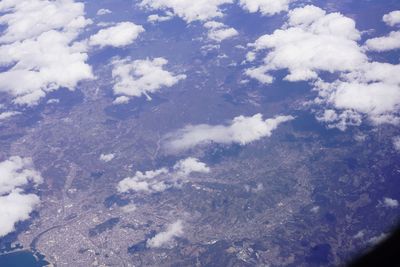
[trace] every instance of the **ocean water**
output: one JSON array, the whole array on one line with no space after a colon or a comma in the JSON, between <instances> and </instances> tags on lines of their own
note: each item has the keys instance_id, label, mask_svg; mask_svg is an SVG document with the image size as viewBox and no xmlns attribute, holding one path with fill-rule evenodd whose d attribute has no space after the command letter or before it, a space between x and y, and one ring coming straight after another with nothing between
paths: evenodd
<instances>
[{"instance_id":1,"label":"ocean water","mask_svg":"<svg viewBox=\"0 0 400 267\"><path fill-rule=\"evenodd\" d=\"M3 267L41 267L48 266L48 262L44 260L44 256L38 253L33 253L29 251L18 251L16 252L12 252L0 255L0 266Z\"/></svg>"}]
</instances>

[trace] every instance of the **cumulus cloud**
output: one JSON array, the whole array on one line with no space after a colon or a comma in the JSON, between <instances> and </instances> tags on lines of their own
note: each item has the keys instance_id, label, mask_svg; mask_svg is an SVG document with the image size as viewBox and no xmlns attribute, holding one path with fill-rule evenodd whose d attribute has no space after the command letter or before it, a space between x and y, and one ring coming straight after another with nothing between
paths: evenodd
<instances>
[{"instance_id":1,"label":"cumulus cloud","mask_svg":"<svg viewBox=\"0 0 400 267\"><path fill-rule=\"evenodd\" d=\"M180 151L189 149L196 146L213 142L217 143L226 144L237 143L243 145L247 144L264 137L268 137L272 135L272 131L276 129L281 123L295 119L291 116L278 116L274 118L264 120L261 114L256 114L250 117L242 116L235 117L228 125L210 125L206 124L194 125L189 125L177 131L165 136L165 145L167 150L172 151Z\"/></svg>"},{"instance_id":2,"label":"cumulus cloud","mask_svg":"<svg viewBox=\"0 0 400 267\"><path fill-rule=\"evenodd\" d=\"M101 154L99 159L102 161L107 162L108 162L114 159L115 155L116 154L109 153L111 154Z\"/></svg>"},{"instance_id":3,"label":"cumulus cloud","mask_svg":"<svg viewBox=\"0 0 400 267\"><path fill-rule=\"evenodd\" d=\"M388 51L400 48L400 31L392 31L394 32L389 33L389 35L382 37L373 38L366 41L366 46L369 50L381 52L386 51Z\"/></svg>"},{"instance_id":4,"label":"cumulus cloud","mask_svg":"<svg viewBox=\"0 0 400 267\"><path fill-rule=\"evenodd\" d=\"M263 35L250 45L253 49L252 59L254 60L254 55L267 51L263 64L246 70L246 74L262 83L268 84L274 81L273 73L277 70L287 70L288 74L285 79L292 82L301 81L309 81L319 94L313 103L320 107L316 117L319 121L327 123L328 127L334 127L344 130L349 126L360 125L365 117L373 124L391 123L395 124L399 123L398 113L400 101L400 81L397 74L400 70L400 65L370 61L364 48L358 43L360 37L360 33L355 26L355 22L339 13L329 13L315 6L309 5L289 11L287 22L279 29L270 34ZM332 82L325 82L321 76L325 73L332 73L337 75L338 79ZM385 48L381 44L380 49Z\"/></svg>"},{"instance_id":5,"label":"cumulus cloud","mask_svg":"<svg viewBox=\"0 0 400 267\"><path fill-rule=\"evenodd\" d=\"M174 0L142 0L139 6L152 10L163 10L172 12L176 16L178 16L184 20L189 23L197 20L204 21L223 16L220 6L224 4L229 4L233 2L233 0L198 0L194 1L188 0L182 0L178 1Z\"/></svg>"},{"instance_id":6,"label":"cumulus cloud","mask_svg":"<svg viewBox=\"0 0 400 267\"><path fill-rule=\"evenodd\" d=\"M24 194L24 188L28 185L38 185L43 182L41 175L33 168L33 164L31 158L11 157L9 159L0 163L0 215L0 237L4 236L15 230L15 225L17 222L29 219L30 213L36 208L40 201L38 196L34 194Z\"/></svg>"},{"instance_id":7,"label":"cumulus cloud","mask_svg":"<svg viewBox=\"0 0 400 267\"><path fill-rule=\"evenodd\" d=\"M387 14L386 13L383 17L383 20L386 24L390 26L394 26L400 24L400 10L396 10L391 12Z\"/></svg>"},{"instance_id":8,"label":"cumulus cloud","mask_svg":"<svg viewBox=\"0 0 400 267\"><path fill-rule=\"evenodd\" d=\"M148 16L147 21L153 23L167 21L172 19L174 15L173 14L172 12L166 12L166 14L165 16L161 16L157 14L153 14Z\"/></svg>"},{"instance_id":9,"label":"cumulus cloud","mask_svg":"<svg viewBox=\"0 0 400 267\"><path fill-rule=\"evenodd\" d=\"M107 47L105 46L122 47L132 44L138 37L141 33L145 31L141 25L137 25L131 22L121 22L113 26L109 27L101 30L97 33L90 37L89 41L89 45L94 46Z\"/></svg>"},{"instance_id":10,"label":"cumulus cloud","mask_svg":"<svg viewBox=\"0 0 400 267\"><path fill-rule=\"evenodd\" d=\"M121 193L125 193L130 191L137 192L151 193L162 192L170 188L175 187L179 187L182 180L187 178L193 173L208 173L210 170L208 166L204 163L200 162L198 159L190 157L179 161L173 166L172 170L165 168L143 172L137 171L133 177L127 177L119 182L117 186L117 190Z\"/></svg>"},{"instance_id":11,"label":"cumulus cloud","mask_svg":"<svg viewBox=\"0 0 400 267\"><path fill-rule=\"evenodd\" d=\"M0 24L5 25L6 29L0 39L0 66L9 67L7 71L0 73L0 91L6 92L15 97L14 103L19 104L34 105L49 92L62 87L74 90L79 81L93 78L91 67L87 63L86 46L75 40L82 31L91 21L84 18L84 4L69 0L61 1L35 0L29 1L9 0L0 2L0 11L2 15L0 19Z\"/></svg>"},{"instance_id":12,"label":"cumulus cloud","mask_svg":"<svg viewBox=\"0 0 400 267\"><path fill-rule=\"evenodd\" d=\"M21 113L20 112L14 111L6 111L1 113L0 114L0 121L3 120L5 120L17 115Z\"/></svg>"},{"instance_id":13,"label":"cumulus cloud","mask_svg":"<svg viewBox=\"0 0 400 267\"><path fill-rule=\"evenodd\" d=\"M304 7L295 9L289 12L289 19L286 27L275 31L271 34L264 35L257 39L255 43L250 45L257 51L269 50L262 66L247 70L247 74L263 83L270 83L274 80L270 72L275 70L286 69L289 73L284 79L291 81L303 81L317 79L319 70L332 73L339 71L350 71L367 61L367 58L362 52L356 41L360 38L360 34L356 28L354 21L338 13L327 14L324 10L314 6L306 6Z\"/></svg>"},{"instance_id":14,"label":"cumulus cloud","mask_svg":"<svg viewBox=\"0 0 400 267\"><path fill-rule=\"evenodd\" d=\"M214 21L209 21L204 24L205 27L209 29L208 34L208 38L214 41L219 42L223 41L223 40L231 38L238 35L239 33L233 28L228 27L222 23Z\"/></svg>"},{"instance_id":15,"label":"cumulus cloud","mask_svg":"<svg viewBox=\"0 0 400 267\"><path fill-rule=\"evenodd\" d=\"M391 198L385 197L383 201L384 206L387 207L391 208L395 208L399 206L399 202L396 200Z\"/></svg>"},{"instance_id":16,"label":"cumulus cloud","mask_svg":"<svg viewBox=\"0 0 400 267\"><path fill-rule=\"evenodd\" d=\"M251 13L260 12L264 15L272 15L277 14L283 11L287 11L289 7L289 4L295 0L240 0L239 3L242 8Z\"/></svg>"},{"instance_id":17,"label":"cumulus cloud","mask_svg":"<svg viewBox=\"0 0 400 267\"><path fill-rule=\"evenodd\" d=\"M184 234L183 227L183 222L180 220L177 221L169 225L168 226L166 230L155 235L154 237L147 240L147 247L152 248L157 248L162 247L169 244L174 238L182 236Z\"/></svg>"},{"instance_id":18,"label":"cumulus cloud","mask_svg":"<svg viewBox=\"0 0 400 267\"><path fill-rule=\"evenodd\" d=\"M398 136L393 139L393 144L394 148L398 151L400 151L400 136Z\"/></svg>"},{"instance_id":19,"label":"cumulus cloud","mask_svg":"<svg viewBox=\"0 0 400 267\"><path fill-rule=\"evenodd\" d=\"M99 16L108 14L112 13L112 11L108 9L102 9L104 8L100 9L99 9L97 13L98 16L99 14Z\"/></svg>"},{"instance_id":20,"label":"cumulus cloud","mask_svg":"<svg viewBox=\"0 0 400 267\"><path fill-rule=\"evenodd\" d=\"M115 95L129 97L139 97L144 95L150 99L149 93L154 93L165 87L171 87L180 81L186 78L186 75L180 74L181 75L176 75L163 69L163 68L168 62L165 58L160 58L141 60L136 60L131 62L130 57L126 59L117 59L112 62L113 66L112 75L115 81L113 88ZM126 103L127 99L116 98L115 104Z\"/></svg>"},{"instance_id":21,"label":"cumulus cloud","mask_svg":"<svg viewBox=\"0 0 400 267\"><path fill-rule=\"evenodd\" d=\"M195 172L204 173L208 173L210 172L210 168L204 163L199 161L197 158L189 157L189 158L182 160L178 162L174 165L173 169L178 176L181 176L186 177L192 173Z\"/></svg>"}]
</instances>

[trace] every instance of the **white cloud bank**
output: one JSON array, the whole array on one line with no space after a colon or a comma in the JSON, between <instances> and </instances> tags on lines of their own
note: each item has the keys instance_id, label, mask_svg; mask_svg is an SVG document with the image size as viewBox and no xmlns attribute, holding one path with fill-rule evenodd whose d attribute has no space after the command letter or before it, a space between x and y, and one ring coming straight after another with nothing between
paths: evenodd
<instances>
[{"instance_id":1,"label":"white cloud bank","mask_svg":"<svg viewBox=\"0 0 400 267\"><path fill-rule=\"evenodd\" d=\"M121 22L113 26L109 27L101 30L97 33L93 35L89 38L89 45L94 46L104 47L108 46L117 47L123 47L132 44L138 37L141 33L145 31L141 25L137 25L131 22Z\"/></svg>"},{"instance_id":2,"label":"white cloud bank","mask_svg":"<svg viewBox=\"0 0 400 267\"><path fill-rule=\"evenodd\" d=\"M198 0L194 1L190 0L143 0L139 5L150 10L162 10L172 12L176 16L180 17L188 23L195 21L206 21L217 17L221 17L224 15L220 9L220 5L233 3L233 0Z\"/></svg>"},{"instance_id":3,"label":"white cloud bank","mask_svg":"<svg viewBox=\"0 0 400 267\"><path fill-rule=\"evenodd\" d=\"M268 15L268 16L272 15L277 14L283 11L287 11L289 8L289 4L295 0L240 0L239 3L242 8L251 13L260 12L264 15Z\"/></svg>"},{"instance_id":4,"label":"white cloud bank","mask_svg":"<svg viewBox=\"0 0 400 267\"><path fill-rule=\"evenodd\" d=\"M157 248L162 247L169 244L174 238L182 236L184 234L183 227L183 223L181 220L177 220L177 221L169 225L168 226L166 230L157 234L152 238L147 240L147 247L152 248Z\"/></svg>"},{"instance_id":5,"label":"white cloud bank","mask_svg":"<svg viewBox=\"0 0 400 267\"><path fill-rule=\"evenodd\" d=\"M204 24L205 27L209 30L208 33L208 38L214 41L219 42L220 42L226 39L229 39L238 35L239 33L233 28L231 28L220 22L213 21L209 21Z\"/></svg>"},{"instance_id":6,"label":"white cloud bank","mask_svg":"<svg viewBox=\"0 0 400 267\"><path fill-rule=\"evenodd\" d=\"M15 230L15 223L29 219L31 212L36 208L40 201L38 196L34 194L25 194L23 188L29 184L36 186L42 183L42 178L39 172L34 170L31 158L11 157L9 159L0 163L0 224L0 237L7 235Z\"/></svg>"},{"instance_id":7,"label":"white cloud bank","mask_svg":"<svg viewBox=\"0 0 400 267\"><path fill-rule=\"evenodd\" d=\"M117 188L118 192L122 193L131 192L129 191L137 192L154 193L158 192L162 192L170 188L175 187L179 187L180 182L184 179L188 178L191 174L195 172L200 173L209 173L210 171L209 167L204 163L200 162L198 159L189 157L176 163L170 171L168 168L163 168L156 170L152 170L144 172L137 171L133 177L128 177L122 180L118 183Z\"/></svg>"},{"instance_id":8,"label":"white cloud bank","mask_svg":"<svg viewBox=\"0 0 400 267\"><path fill-rule=\"evenodd\" d=\"M334 127L344 130L351 125L360 125L365 117L373 124L392 123L399 123L398 113L400 102L400 80L397 74L400 70L400 65L376 62L371 62L365 52L364 48L358 43L361 33L357 30L355 22L339 13L329 13L315 6L310 5L292 10L288 14L288 20L284 26L270 34L263 35L250 45L253 49L253 53L267 52L262 65L247 69L246 74L262 83L272 83L274 79L273 74L275 70L287 70L288 74L284 79L292 82L301 81L309 81L318 93L318 98L313 102L323 109L316 115L318 120L327 123L329 127ZM333 82L325 82L320 76L325 73L337 74L339 78Z\"/></svg>"},{"instance_id":9,"label":"white cloud bank","mask_svg":"<svg viewBox=\"0 0 400 267\"><path fill-rule=\"evenodd\" d=\"M6 29L0 39L0 66L10 67L7 71L0 73L0 91L8 93L12 95L16 104L34 105L49 92L63 87L73 90L81 80L93 78L91 67L86 63L87 57L86 46L75 41L84 28L92 22L84 18L84 4L75 2L71 0L58 1L38 0L9 0L0 2L0 24L5 25Z\"/></svg>"},{"instance_id":10,"label":"white cloud bank","mask_svg":"<svg viewBox=\"0 0 400 267\"><path fill-rule=\"evenodd\" d=\"M194 125L189 125L177 131L165 136L165 146L168 151L180 151L189 149L196 146L213 142L217 143L226 144L237 143L243 145L247 144L264 137L268 137L272 135L272 131L276 129L281 123L295 119L291 116L277 116L277 117L264 120L261 114L256 114L252 117L240 116L236 117L227 125L210 125L206 124Z\"/></svg>"},{"instance_id":11,"label":"white cloud bank","mask_svg":"<svg viewBox=\"0 0 400 267\"><path fill-rule=\"evenodd\" d=\"M391 12L387 14L386 13L383 17L383 20L386 24L390 26L394 26L400 24L400 10L396 10Z\"/></svg>"},{"instance_id":12,"label":"white cloud bank","mask_svg":"<svg viewBox=\"0 0 400 267\"><path fill-rule=\"evenodd\" d=\"M112 62L113 66L112 75L115 81L113 88L115 95L120 96L115 100L115 104L127 103L130 97L139 97L143 95L150 99L149 93L154 93L165 87L171 87L176 84L181 80L186 79L186 75L180 74L181 75L176 75L163 69L163 68L168 62L165 58L160 58L141 60L136 60L131 62L130 57L126 59L117 59Z\"/></svg>"}]
</instances>

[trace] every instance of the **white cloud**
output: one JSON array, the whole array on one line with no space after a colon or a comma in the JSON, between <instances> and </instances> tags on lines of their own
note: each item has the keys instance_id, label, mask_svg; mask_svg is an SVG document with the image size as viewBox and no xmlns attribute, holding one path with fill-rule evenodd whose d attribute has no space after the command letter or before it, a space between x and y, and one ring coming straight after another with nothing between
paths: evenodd
<instances>
[{"instance_id":1,"label":"white cloud","mask_svg":"<svg viewBox=\"0 0 400 267\"><path fill-rule=\"evenodd\" d=\"M220 42L226 39L229 39L238 35L239 33L233 28L228 27L222 23L214 21L209 21L204 24L205 27L209 29L208 34L208 38L214 41L219 42Z\"/></svg>"},{"instance_id":2,"label":"white cloud","mask_svg":"<svg viewBox=\"0 0 400 267\"><path fill-rule=\"evenodd\" d=\"M125 193L131 191L138 192L151 193L162 192L170 188L175 187L179 187L180 182L184 179L188 178L191 174L195 172L200 173L208 173L210 170L205 163L200 162L198 159L189 157L176 163L171 171L167 168L163 168L156 170L152 170L144 172L137 171L133 177L127 177L119 182L117 186L117 190L121 193Z\"/></svg>"},{"instance_id":3,"label":"white cloud","mask_svg":"<svg viewBox=\"0 0 400 267\"><path fill-rule=\"evenodd\" d=\"M187 177L189 175L193 172L205 173L209 173L210 172L210 168L204 163L199 161L197 158L189 157L176 163L173 168L176 174L179 176Z\"/></svg>"},{"instance_id":4,"label":"white cloud","mask_svg":"<svg viewBox=\"0 0 400 267\"><path fill-rule=\"evenodd\" d=\"M167 21L172 19L173 17L173 13L169 12L166 12L166 16L161 16L157 14L153 14L148 16L147 21L153 23Z\"/></svg>"},{"instance_id":5,"label":"white cloud","mask_svg":"<svg viewBox=\"0 0 400 267\"><path fill-rule=\"evenodd\" d=\"M394 148L398 151L400 151L400 136L396 136L398 137L393 138L393 142Z\"/></svg>"},{"instance_id":6,"label":"white cloud","mask_svg":"<svg viewBox=\"0 0 400 267\"><path fill-rule=\"evenodd\" d=\"M396 10L391 12L387 14L386 13L383 17L383 20L386 24L390 26L394 26L398 24L400 24L400 10Z\"/></svg>"},{"instance_id":7,"label":"white cloud","mask_svg":"<svg viewBox=\"0 0 400 267\"><path fill-rule=\"evenodd\" d=\"M97 13L98 16L99 14L99 16L108 14L112 13L112 11L108 9L102 9L104 8L100 9L99 9Z\"/></svg>"},{"instance_id":8,"label":"white cloud","mask_svg":"<svg viewBox=\"0 0 400 267\"><path fill-rule=\"evenodd\" d=\"M109 27L101 30L97 33L91 36L89 40L89 45L94 46L106 47L107 46L119 47L123 47L131 44L138 38L139 34L145 31L141 25L137 25L131 22L121 22L113 26Z\"/></svg>"},{"instance_id":9,"label":"white cloud","mask_svg":"<svg viewBox=\"0 0 400 267\"><path fill-rule=\"evenodd\" d=\"M115 154L109 153L111 154L101 154L99 159L102 161L107 162L111 161L113 158L114 160Z\"/></svg>"},{"instance_id":10,"label":"white cloud","mask_svg":"<svg viewBox=\"0 0 400 267\"><path fill-rule=\"evenodd\" d=\"M373 38L366 41L366 46L369 50L376 51L380 52L393 50L396 49L400 49L400 31L394 31L390 33L389 34L389 35L382 37Z\"/></svg>"},{"instance_id":11,"label":"white cloud","mask_svg":"<svg viewBox=\"0 0 400 267\"><path fill-rule=\"evenodd\" d=\"M239 3L242 8L251 13L260 12L264 15L272 15L277 14L283 11L287 11L289 7L289 4L295 0L240 0Z\"/></svg>"},{"instance_id":12,"label":"white cloud","mask_svg":"<svg viewBox=\"0 0 400 267\"><path fill-rule=\"evenodd\" d=\"M17 222L29 219L29 215L40 202L39 197L34 194L25 194L23 189L26 185L31 184L35 186L42 183L42 178L39 172L34 170L31 158L11 157L9 159L0 163L0 215L0 237L4 236L16 229L14 227Z\"/></svg>"},{"instance_id":13,"label":"white cloud","mask_svg":"<svg viewBox=\"0 0 400 267\"><path fill-rule=\"evenodd\" d=\"M213 142L224 144L238 143L244 145L264 137L269 137L279 124L294 119L292 116L278 116L274 118L264 120L261 114L257 114L251 117L240 116L236 117L227 125L210 125L206 124L194 125L189 125L175 132L165 136L165 145L167 150L172 151L180 151L189 149L196 146Z\"/></svg>"},{"instance_id":14,"label":"white cloud","mask_svg":"<svg viewBox=\"0 0 400 267\"><path fill-rule=\"evenodd\" d=\"M144 7L151 10L163 10L170 11L184 20L189 23L197 20L204 21L223 16L220 6L224 4L229 4L233 2L233 0L198 0L194 1L188 0L182 0L178 1L174 0L144 0L140 2L140 6Z\"/></svg>"},{"instance_id":15,"label":"white cloud","mask_svg":"<svg viewBox=\"0 0 400 267\"><path fill-rule=\"evenodd\" d=\"M183 235L184 234L183 227L183 222L179 220L169 225L168 226L166 230L157 234L152 238L147 240L147 247L152 248L157 248L162 247L169 244L175 237L179 237Z\"/></svg>"},{"instance_id":16,"label":"white cloud","mask_svg":"<svg viewBox=\"0 0 400 267\"><path fill-rule=\"evenodd\" d=\"M21 113L20 112L14 111L6 111L1 113L0 114L0 121L3 120L5 120L17 115Z\"/></svg>"},{"instance_id":17,"label":"white cloud","mask_svg":"<svg viewBox=\"0 0 400 267\"><path fill-rule=\"evenodd\" d=\"M250 68L245 71L247 75L265 84L272 83L274 79L273 73L277 70L288 70L288 75L284 78L289 81L310 81L318 95L313 104L321 106L316 116L319 121L328 123L328 127L334 127L344 130L349 126L360 125L365 117L374 125L386 123L396 124L400 122L398 115L400 104L400 80L399 76L400 66L386 63L374 62L369 59L364 48L359 43L360 33L355 26L355 22L339 13L329 13L317 7L309 5L304 7L295 9L289 12L288 20L282 28L258 38L255 43L249 45L255 49L249 53L267 51L263 65ZM337 74L339 78L333 82L325 82L320 75L327 72ZM384 45L379 45L382 50Z\"/></svg>"},{"instance_id":18,"label":"white cloud","mask_svg":"<svg viewBox=\"0 0 400 267\"><path fill-rule=\"evenodd\" d=\"M399 206L399 202L396 200L391 198L385 197L383 201L384 206L391 208L395 208Z\"/></svg>"},{"instance_id":19,"label":"white cloud","mask_svg":"<svg viewBox=\"0 0 400 267\"><path fill-rule=\"evenodd\" d=\"M303 81L317 79L319 70L332 73L339 71L350 71L367 61L367 57L362 52L356 41L360 38L360 34L355 27L355 22L338 13L327 14L321 9L314 6L306 6L304 7L295 9L289 12L289 20L286 28L276 30L271 34L267 34L262 36L252 45L256 51L268 49L270 51L265 58L262 66L248 70L247 74L263 83L271 83L273 78L270 72L275 70L286 69L290 72L284 79L291 81Z\"/></svg>"},{"instance_id":20,"label":"white cloud","mask_svg":"<svg viewBox=\"0 0 400 267\"><path fill-rule=\"evenodd\" d=\"M112 76L116 82L113 88L115 95L129 97L139 97L143 95L147 96L150 100L149 93L154 93L165 87L171 87L180 81L186 78L186 75L180 74L181 75L176 75L163 69L163 68L168 62L165 58L160 58L141 60L136 60L131 62L130 57L126 59L117 59L112 62L113 65ZM116 101L116 104L127 102L125 98L118 100L118 97Z\"/></svg>"},{"instance_id":21,"label":"white cloud","mask_svg":"<svg viewBox=\"0 0 400 267\"><path fill-rule=\"evenodd\" d=\"M11 66L8 71L0 73L0 91L6 92L15 97L14 103L19 104L34 105L49 92L62 87L74 90L79 81L93 78L91 67L85 63L87 59L86 46L74 40L91 21L84 18L84 4L68 0L59 2L44 0L21 1L17 0L9 0L0 2L0 12L4 12L0 19L0 24L6 25L6 29L0 39L0 66Z\"/></svg>"}]
</instances>

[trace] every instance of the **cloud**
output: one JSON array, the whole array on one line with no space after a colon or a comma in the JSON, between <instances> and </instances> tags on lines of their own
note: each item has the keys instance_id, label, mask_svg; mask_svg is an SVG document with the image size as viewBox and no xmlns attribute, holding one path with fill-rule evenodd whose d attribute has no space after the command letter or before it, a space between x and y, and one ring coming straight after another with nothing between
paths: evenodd
<instances>
[{"instance_id":1,"label":"cloud","mask_svg":"<svg viewBox=\"0 0 400 267\"><path fill-rule=\"evenodd\" d=\"M231 38L238 35L239 33L234 28L230 28L225 25L222 23L214 21L209 21L204 24L205 27L209 29L208 34L208 38L214 41L219 42L223 41L223 40Z\"/></svg>"},{"instance_id":2,"label":"cloud","mask_svg":"<svg viewBox=\"0 0 400 267\"><path fill-rule=\"evenodd\" d=\"M266 50L263 64L246 70L245 74L267 85L275 80L273 75L276 70L288 70L285 80L293 82L300 81L309 81L318 95L314 102L318 109L316 116L319 121L326 123L331 128L335 127L345 131L348 126L356 126L361 124L366 117L374 125L386 123L396 124L400 122L398 115L400 100L400 79L397 74L400 70L400 65L371 61L368 57L364 48L358 42L360 38L360 33L355 26L355 21L338 13L329 13L315 6L310 5L292 10L288 14L288 19L281 29L276 30L271 34L265 34L248 46L253 47L252 58ZM335 81L323 81L324 73L331 73L338 77ZM372 48L373 39L368 42ZM379 45L381 50L386 46Z\"/></svg>"},{"instance_id":3,"label":"cloud","mask_svg":"<svg viewBox=\"0 0 400 267\"><path fill-rule=\"evenodd\" d=\"M204 163L199 161L197 158L190 157L176 163L173 168L176 174L179 176L187 177L189 175L193 172L205 173L209 173L210 172L210 168Z\"/></svg>"},{"instance_id":4,"label":"cloud","mask_svg":"<svg viewBox=\"0 0 400 267\"><path fill-rule=\"evenodd\" d=\"M0 19L0 24L6 25L6 29L0 39L0 66L9 68L4 72L0 73L0 92L6 92L12 95L16 104L34 105L49 92L62 87L74 90L79 81L93 78L91 67L85 63L87 59L86 46L74 41L81 32L91 21L84 18L84 4L68 0L58 2L43 0L22 1L18 0L10 0L0 2L0 12L4 12Z\"/></svg>"},{"instance_id":5,"label":"cloud","mask_svg":"<svg viewBox=\"0 0 400 267\"><path fill-rule=\"evenodd\" d=\"M271 136L273 130L275 130L281 123L295 119L291 116L278 116L274 118L264 120L261 114L257 114L251 117L241 116L236 117L227 125L210 125L206 124L194 125L189 125L177 131L167 135L164 138L166 149L170 151L180 151L189 149L196 146L213 142L217 143L226 144L237 143L243 145L250 143L261 138Z\"/></svg>"},{"instance_id":6,"label":"cloud","mask_svg":"<svg viewBox=\"0 0 400 267\"><path fill-rule=\"evenodd\" d=\"M399 206L399 202L396 200L391 198L385 197L383 201L384 206L387 207L391 208L395 208Z\"/></svg>"},{"instance_id":7,"label":"cloud","mask_svg":"<svg viewBox=\"0 0 400 267\"><path fill-rule=\"evenodd\" d=\"M373 38L366 41L366 46L369 50L374 51L382 52L384 51L388 51L400 48L400 31L394 31L390 33L389 34L389 35L382 37Z\"/></svg>"},{"instance_id":8,"label":"cloud","mask_svg":"<svg viewBox=\"0 0 400 267\"><path fill-rule=\"evenodd\" d=\"M400 10L396 10L391 12L387 14L386 13L383 17L383 20L386 24L390 26L394 26L398 24L400 24Z\"/></svg>"},{"instance_id":9,"label":"cloud","mask_svg":"<svg viewBox=\"0 0 400 267\"><path fill-rule=\"evenodd\" d=\"M186 75L180 74L181 75L176 75L163 69L163 68L168 62L165 58L160 58L141 60L136 60L131 62L130 57L126 59L117 59L112 62L113 66L112 75L115 81L113 89L115 95L129 97L139 97L143 95L147 96L150 99L149 93L154 93L165 87L171 87L181 80L186 79ZM128 102L125 98L123 99L117 98L114 104L124 103Z\"/></svg>"},{"instance_id":10,"label":"cloud","mask_svg":"<svg viewBox=\"0 0 400 267\"><path fill-rule=\"evenodd\" d=\"M121 193L125 193L131 191L138 192L151 193L162 192L170 188L175 187L179 187L182 180L188 178L191 174L195 172L200 173L206 173L210 172L210 170L205 163L200 162L198 159L189 157L176 163L170 171L168 168L164 168L143 172L137 171L133 177L127 177L119 182L117 186L117 190Z\"/></svg>"},{"instance_id":11,"label":"cloud","mask_svg":"<svg viewBox=\"0 0 400 267\"><path fill-rule=\"evenodd\" d=\"M101 154L99 159L102 161L107 162L111 161L113 158L114 160L115 154L109 153L111 154Z\"/></svg>"},{"instance_id":12,"label":"cloud","mask_svg":"<svg viewBox=\"0 0 400 267\"><path fill-rule=\"evenodd\" d=\"M112 11L108 9L102 9L104 8L100 9L99 9L97 13L98 16L104 15L112 13Z\"/></svg>"},{"instance_id":13,"label":"cloud","mask_svg":"<svg viewBox=\"0 0 400 267\"><path fill-rule=\"evenodd\" d=\"M367 58L362 52L356 41L360 38L360 34L355 27L355 22L351 19L345 17L338 13L325 14L327 13L320 8L313 6L307 6L295 9L289 12L289 19L286 27L276 30L271 34L264 35L257 39L255 43L250 45L257 51L267 50L269 51L262 66L247 70L247 74L263 83L271 83L274 77L269 73L276 70L285 69L290 73L284 78L289 81L304 81L316 79L318 76L318 72L323 71L333 73L339 71L350 71L367 61Z\"/></svg>"},{"instance_id":14,"label":"cloud","mask_svg":"<svg viewBox=\"0 0 400 267\"><path fill-rule=\"evenodd\" d=\"M168 226L166 230L157 234L152 238L147 240L147 247L152 248L157 248L162 247L170 243L174 238L182 236L184 234L183 227L183 223L181 220L177 220L177 221L169 225Z\"/></svg>"},{"instance_id":15,"label":"cloud","mask_svg":"<svg viewBox=\"0 0 400 267\"><path fill-rule=\"evenodd\" d=\"M332 115L328 117L324 116L319 120L327 122L331 125L337 125L339 129L344 130L351 125L360 125L362 121L362 116L367 116L371 123L377 125L385 123L395 124L399 123L398 112L400 105L400 78L395 74L400 72L400 65L395 65L387 63L372 62L361 65L358 69L346 74L343 74L341 78L332 83L320 81L313 83L320 96L314 101L318 104L322 104L332 111L325 111Z\"/></svg>"},{"instance_id":16,"label":"cloud","mask_svg":"<svg viewBox=\"0 0 400 267\"><path fill-rule=\"evenodd\" d=\"M165 16L161 16L157 14L153 14L148 16L147 21L153 23L167 21L172 19L174 15L170 12L166 12L166 14Z\"/></svg>"},{"instance_id":17,"label":"cloud","mask_svg":"<svg viewBox=\"0 0 400 267\"><path fill-rule=\"evenodd\" d=\"M289 4L295 0L240 0L239 3L242 8L251 13L260 12L264 15L272 15L277 14L283 11L287 11L289 7Z\"/></svg>"},{"instance_id":18,"label":"cloud","mask_svg":"<svg viewBox=\"0 0 400 267\"><path fill-rule=\"evenodd\" d=\"M223 16L220 6L224 4L229 4L233 2L233 0L198 0L194 1L188 0L182 0L178 1L174 0L144 0L140 2L140 6L152 10L163 10L172 12L174 15L178 16L184 20L189 23L197 20L204 21Z\"/></svg>"},{"instance_id":19,"label":"cloud","mask_svg":"<svg viewBox=\"0 0 400 267\"><path fill-rule=\"evenodd\" d=\"M30 213L36 208L40 201L38 196L34 194L24 194L24 188L28 185L32 185L36 186L42 183L43 180L39 172L34 169L31 158L11 157L9 159L0 163L0 215L0 237L7 235L15 230L15 225L17 222L29 219Z\"/></svg>"},{"instance_id":20,"label":"cloud","mask_svg":"<svg viewBox=\"0 0 400 267\"><path fill-rule=\"evenodd\" d=\"M393 138L393 144L394 148L398 151L400 151L400 136L396 136L398 137Z\"/></svg>"},{"instance_id":21,"label":"cloud","mask_svg":"<svg viewBox=\"0 0 400 267\"><path fill-rule=\"evenodd\" d=\"M89 38L89 45L94 46L107 47L105 46L122 47L132 44L138 37L141 33L145 31L141 25L137 25L131 22L121 22L113 26L109 27L101 30L97 33L93 35Z\"/></svg>"},{"instance_id":22,"label":"cloud","mask_svg":"<svg viewBox=\"0 0 400 267\"><path fill-rule=\"evenodd\" d=\"M14 111L6 111L1 113L0 114L0 121L3 120L5 120L17 115L21 113L20 112Z\"/></svg>"}]
</instances>

